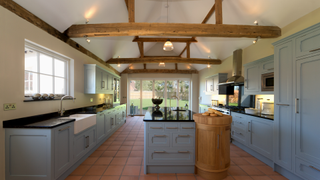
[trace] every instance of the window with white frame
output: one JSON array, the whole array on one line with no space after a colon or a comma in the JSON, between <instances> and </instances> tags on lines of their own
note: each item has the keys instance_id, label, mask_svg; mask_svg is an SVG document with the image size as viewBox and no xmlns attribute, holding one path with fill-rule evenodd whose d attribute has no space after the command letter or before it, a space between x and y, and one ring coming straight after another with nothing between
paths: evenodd
<instances>
[{"instance_id":1,"label":"window with white frame","mask_svg":"<svg viewBox=\"0 0 320 180\"><path fill-rule=\"evenodd\" d=\"M54 52L32 43L26 40L25 45L25 75L24 88L25 96L29 96L35 93L42 93L60 95L65 95L69 94L69 69L70 59L62 56L55 52Z\"/></svg>"}]
</instances>

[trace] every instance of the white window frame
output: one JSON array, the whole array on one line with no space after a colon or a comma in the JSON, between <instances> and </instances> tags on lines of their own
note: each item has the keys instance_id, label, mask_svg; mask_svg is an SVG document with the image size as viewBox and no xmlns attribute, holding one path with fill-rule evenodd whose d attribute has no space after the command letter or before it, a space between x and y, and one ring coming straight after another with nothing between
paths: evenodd
<instances>
[{"instance_id":1,"label":"white window frame","mask_svg":"<svg viewBox=\"0 0 320 180\"><path fill-rule=\"evenodd\" d=\"M72 59L53 51L35 43L28 40L25 40L25 48L27 48L36 52L38 52L37 62L38 66L37 72L31 71L25 69L24 71L24 75L26 72L34 73L38 75L38 88L37 86L38 91L40 91L40 75L44 75L53 77L53 93L54 95L55 93L56 97L61 97L64 95L72 95L71 90L71 80L70 76L71 66L73 61ZM54 75L54 59L56 59L65 62L65 73L66 77L64 77L65 81L65 89L66 89L64 94L57 94L54 92L55 90L55 84L54 77L57 77L62 78L62 77ZM51 75L40 73L40 53L51 57L53 61L53 75ZM25 98L26 97L30 97L32 94L24 94ZM24 86L24 93L25 93L25 84ZM26 80L23 81L26 82ZM40 92L36 92L39 93L41 93Z\"/></svg>"}]
</instances>

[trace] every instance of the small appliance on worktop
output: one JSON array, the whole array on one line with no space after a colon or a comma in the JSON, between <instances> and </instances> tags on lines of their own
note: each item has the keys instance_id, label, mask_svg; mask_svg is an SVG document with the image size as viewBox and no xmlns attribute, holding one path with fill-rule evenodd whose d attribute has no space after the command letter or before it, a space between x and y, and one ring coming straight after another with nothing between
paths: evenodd
<instances>
[{"instance_id":1,"label":"small appliance on worktop","mask_svg":"<svg viewBox=\"0 0 320 180\"><path fill-rule=\"evenodd\" d=\"M193 117L194 112L185 109L180 107L176 108L165 107L161 107L158 111L155 107L148 107L147 111L143 120L146 121L164 121L168 122L173 121L173 122L178 121L183 122L181 121L194 122Z\"/></svg>"}]
</instances>

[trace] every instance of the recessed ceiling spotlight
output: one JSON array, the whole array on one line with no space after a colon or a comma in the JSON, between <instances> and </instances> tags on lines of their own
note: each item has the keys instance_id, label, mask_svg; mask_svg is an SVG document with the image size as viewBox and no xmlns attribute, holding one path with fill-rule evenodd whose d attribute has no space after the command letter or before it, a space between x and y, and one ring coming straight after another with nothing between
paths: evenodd
<instances>
[{"instance_id":1,"label":"recessed ceiling spotlight","mask_svg":"<svg viewBox=\"0 0 320 180\"><path fill-rule=\"evenodd\" d=\"M253 22L255 23L253 24L258 25L258 21L257 20Z\"/></svg>"},{"instance_id":2,"label":"recessed ceiling spotlight","mask_svg":"<svg viewBox=\"0 0 320 180\"><path fill-rule=\"evenodd\" d=\"M121 66L118 60L118 65L116 66L120 67ZM121 56L116 57L119 59L120 57Z\"/></svg>"},{"instance_id":3,"label":"recessed ceiling spotlight","mask_svg":"<svg viewBox=\"0 0 320 180\"><path fill-rule=\"evenodd\" d=\"M210 68L212 66L209 64L208 63L207 68Z\"/></svg>"},{"instance_id":4,"label":"recessed ceiling spotlight","mask_svg":"<svg viewBox=\"0 0 320 180\"><path fill-rule=\"evenodd\" d=\"M160 62L159 65L161 67L165 67L165 63L164 62Z\"/></svg>"}]
</instances>

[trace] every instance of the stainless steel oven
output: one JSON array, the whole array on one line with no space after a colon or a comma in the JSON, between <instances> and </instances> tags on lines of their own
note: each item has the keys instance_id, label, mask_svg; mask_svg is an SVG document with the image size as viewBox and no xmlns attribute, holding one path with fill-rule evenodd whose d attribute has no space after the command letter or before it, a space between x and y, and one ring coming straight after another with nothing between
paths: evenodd
<instances>
[{"instance_id":1,"label":"stainless steel oven","mask_svg":"<svg viewBox=\"0 0 320 180\"><path fill-rule=\"evenodd\" d=\"M261 91L274 91L274 73L272 72L270 73L266 73L261 75Z\"/></svg>"}]
</instances>

